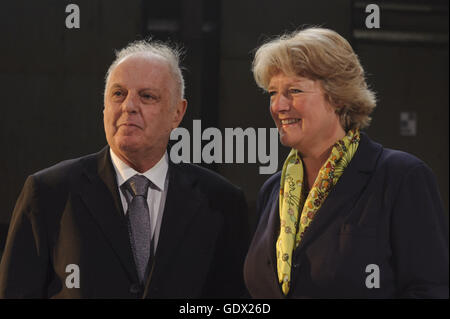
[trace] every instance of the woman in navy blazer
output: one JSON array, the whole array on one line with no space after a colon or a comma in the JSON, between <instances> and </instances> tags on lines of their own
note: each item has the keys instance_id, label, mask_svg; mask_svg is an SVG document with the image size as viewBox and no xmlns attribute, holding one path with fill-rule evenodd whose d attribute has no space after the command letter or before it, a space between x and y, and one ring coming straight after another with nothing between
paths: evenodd
<instances>
[{"instance_id":1,"label":"woman in navy blazer","mask_svg":"<svg viewBox=\"0 0 450 319\"><path fill-rule=\"evenodd\" d=\"M371 113L376 103L374 94L367 86L360 62L348 42L334 31L321 28L310 28L279 37L263 45L257 51L252 65L256 83L270 94L270 112L279 131L281 143L292 149L281 171L269 178L260 191L257 203L259 223L246 259L244 273L248 291L253 298L448 298L448 225L434 175L425 163L410 154L384 148L359 130L369 125Z\"/></svg>"}]
</instances>

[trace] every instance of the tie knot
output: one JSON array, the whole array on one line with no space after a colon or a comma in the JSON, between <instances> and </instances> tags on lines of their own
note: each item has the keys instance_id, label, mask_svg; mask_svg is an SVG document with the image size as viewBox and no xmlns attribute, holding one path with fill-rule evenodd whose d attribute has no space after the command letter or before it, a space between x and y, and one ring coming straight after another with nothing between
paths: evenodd
<instances>
[{"instance_id":1,"label":"tie knot","mask_svg":"<svg viewBox=\"0 0 450 319\"><path fill-rule=\"evenodd\" d=\"M150 182L145 176L136 174L132 177L126 181L126 187L133 197L138 196L143 196L145 199L147 196L148 189L150 185Z\"/></svg>"}]
</instances>

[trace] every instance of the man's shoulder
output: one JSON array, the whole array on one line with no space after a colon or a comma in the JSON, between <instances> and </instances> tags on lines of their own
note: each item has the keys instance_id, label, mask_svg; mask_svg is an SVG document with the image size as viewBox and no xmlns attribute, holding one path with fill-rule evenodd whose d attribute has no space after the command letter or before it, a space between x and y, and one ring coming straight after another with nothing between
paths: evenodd
<instances>
[{"instance_id":1,"label":"man's shoulder","mask_svg":"<svg viewBox=\"0 0 450 319\"><path fill-rule=\"evenodd\" d=\"M38 171L31 175L31 177L43 183L50 185L56 185L69 180L80 174L86 166L91 165L96 165L98 157L100 152L86 155L76 158L64 160L44 169Z\"/></svg>"}]
</instances>

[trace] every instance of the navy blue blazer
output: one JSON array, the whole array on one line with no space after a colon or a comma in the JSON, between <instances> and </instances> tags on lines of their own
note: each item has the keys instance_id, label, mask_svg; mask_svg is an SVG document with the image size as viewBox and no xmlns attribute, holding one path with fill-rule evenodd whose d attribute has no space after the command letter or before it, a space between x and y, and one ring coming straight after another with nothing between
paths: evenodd
<instances>
[{"instance_id":1,"label":"navy blue blazer","mask_svg":"<svg viewBox=\"0 0 450 319\"><path fill-rule=\"evenodd\" d=\"M426 164L412 155L399 151L387 149L369 139L366 134L362 134L360 144L352 160L341 177L324 202L305 234L299 246L294 251L292 264L291 285L287 298L448 298L449 293L448 286L449 257L448 248L448 221L445 216L435 177ZM257 208L260 219L245 262L244 275L248 292L255 298L284 298L277 278L275 245L279 231L279 189L281 172L278 172L266 181L259 193Z\"/></svg>"}]
</instances>

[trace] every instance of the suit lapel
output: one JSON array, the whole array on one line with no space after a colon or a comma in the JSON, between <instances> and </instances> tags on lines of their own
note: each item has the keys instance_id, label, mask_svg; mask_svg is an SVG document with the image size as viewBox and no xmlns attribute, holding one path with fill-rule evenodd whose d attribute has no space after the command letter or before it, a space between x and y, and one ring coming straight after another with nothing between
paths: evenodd
<instances>
[{"instance_id":1,"label":"suit lapel","mask_svg":"<svg viewBox=\"0 0 450 319\"><path fill-rule=\"evenodd\" d=\"M152 278L161 278L165 271L166 267L172 260L177 247L184 239L185 232L193 218L201 209L200 203L205 203L206 197L195 188L196 181L195 177L186 174L181 165L170 162L169 167L169 184L160 231L160 234L156 251L154 264L146 283L146 290L143 297L148 297L148 291Z\"/></svg>"},{"instance_id":2,"label":"suit lapel","mask_svg":"<svg viewBox=\"0 0 450 319\"><path fill-rule=\"evenodd\" d=\"M85 172L87 177L86 182L80 194L89 211L98 224L104 235L110 244L127 273L134 283L138 281L136 269L129 241L128 231L118 190L117 182L114 169L109 154L109 147L105 147L102 151L97 154L97 161L94 163L89 162L84 164Z\"/></svg>"},{"instance_id":3,"label":"suit lapel","mask_svg":"<svg viewBox=\"0 0 450 319\"><path fill-rule=\"evenodd\" d=\"M304 234L304 236L297 250L300 251L320 233L322 229L336 217L342 209L344 205L348 203L351 198L361 191L367 183L371 176L370 172L374 170L377 161L382 149L381 145L370 141L364 133L361 133L361 140L358 148L352 160L346 168L344 172L323 203L317 214Z\"/></svg>"}]
</instances>

